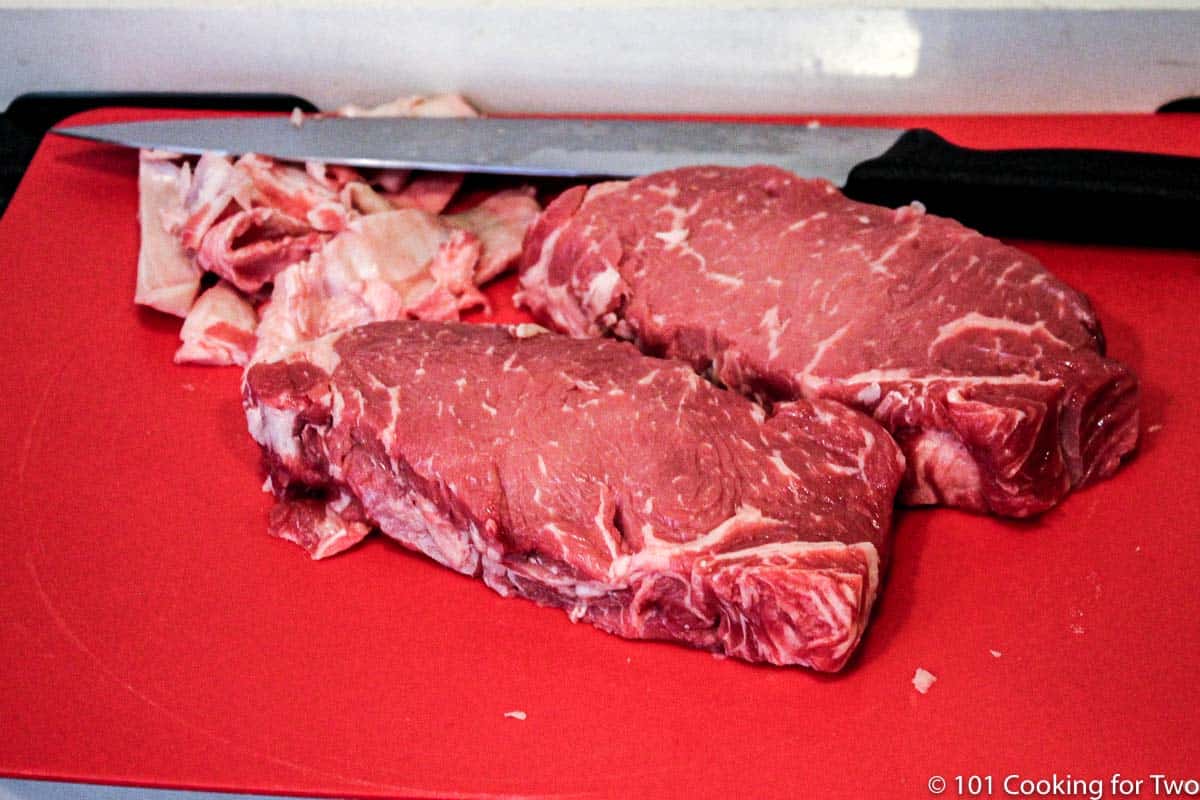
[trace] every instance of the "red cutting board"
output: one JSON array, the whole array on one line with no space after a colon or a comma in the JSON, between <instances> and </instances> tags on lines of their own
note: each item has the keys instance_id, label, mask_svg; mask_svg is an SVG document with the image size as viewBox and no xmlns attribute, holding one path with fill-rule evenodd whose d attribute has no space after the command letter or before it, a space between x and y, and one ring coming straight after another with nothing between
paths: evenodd
<instances>
[{"instance_id":1,"label":"red cutting board","mask_svg":"<svg viewBox=\"0 0 1200 800\"><path fill-rule=\"evenodd\" d=\"M178 321L132 305L137 247L135 154L115 148L48 137L0 225L0 375L3 507L0 549L0 774L263 792L407 796L926 798L931 776L944 776L956 797L955 776L991 776L996 797L1006 776L1110 780L1114 773L1151 782L1150 773L1200 779L1200 593L1200 491L1196 477L1200 408L1195 315L1200 296L1200 253L1028 243L1028 249L1095 302L1116 358L1132 366L1144 382L1140 452L1112 479L1078 493L1036 522L1017 523L943 510L900 513L894 559L871 629L851 666L839 676L749 665L670 645L620 640L525 601L508 599L379 537L319 564L264 531L269 501L240 409L237 370L174 366ZM1200 155L1200 118L1143 116L892 119L895 125L926 124L958 143L977 146L1105 146ZM490 292L504 319L513 319L510 278ZM79 123L148 117L152 111L86 114ZM917 667L938 676L925 696L910 683Z\"/></svg>"}]
</instances>

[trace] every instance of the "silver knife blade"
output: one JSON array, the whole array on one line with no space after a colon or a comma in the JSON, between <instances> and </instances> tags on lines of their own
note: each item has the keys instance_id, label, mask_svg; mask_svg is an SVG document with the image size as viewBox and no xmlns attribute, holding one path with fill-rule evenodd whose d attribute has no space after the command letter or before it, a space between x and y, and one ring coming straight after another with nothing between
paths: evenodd
<instances>
[{"instance_id":1,"label":"silver knife blade","mask_svg":"<svg viewBox=\"0 0 1200 800\"><path fill-rule=\"evenodd\" d=\"M251 152L287 160L321 162L371 168L387 167L552 177L632 177L677 167L706 164L726 166L774 165L808 177L822 177L841 185L856 164L884 153L903 132L895 129L812 126L787 124L518 118L435 119L425 118L307 118L298 126L285 117L226 117L218 118L157 121L54 128L55 133L125 146L189 154L208 152L237 155Z\"/></svg>"},{"instance_id":2,"label":"silver knife blade","mask_svg":"<svg viewBox=\"0 0 1200 800\"><path fill-rule=\"evenodd\" d=\"M0 778L0 800L302 800L302 796L288 796L164 789L123 785L119 786L88 783L47 780Z\"/></svg>"}]
</instances>

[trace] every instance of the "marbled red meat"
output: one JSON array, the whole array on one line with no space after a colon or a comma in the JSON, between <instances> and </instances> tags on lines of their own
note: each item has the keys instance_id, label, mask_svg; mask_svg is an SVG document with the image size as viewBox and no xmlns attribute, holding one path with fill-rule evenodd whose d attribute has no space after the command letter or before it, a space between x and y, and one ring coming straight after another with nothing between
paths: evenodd
<instances>
[{"instance_id":1,"label":"marbled red meat","mask_svg":"<svg viewBox=\"0 0 1200 800\"><path fill-rule=\"evenodd\" d=\"M732 388L768 399L829 398L871 414L893 434L909 460L901 499L911 504L940 504L1024 517L1048 509L1072 489L1112 473L1137 442L1137 379L1124 365L1105 357L1100 323L1086 298L1056 278L1030 255L943 218L925 214L917 204L895 210L851 201L826 181L804 179L775 168L690 167L622 182L570 189L549 206L526 238L517 300L542 321L578 337L609 333L635 341L644 351L683 360Z\"/></svg>"},{"instance_id":2,"label":"marbled red meat","mask_svg":"<svg viewBox=\"0 0 1200 800\"><path fill-rule=\"evenodd\" d=\"M526 597L621 636L670 640L751 660L837 671L843 666L863 634L886 560L893 498L903 472L903 456L884 430L867 417L840 404L818 399L779 403L769 412L742 396L707 383L685 364L644 357L628 344L602 339L583 340L504 327L414 322L375 323L300 344L275 362L251 364L244 381L244 402L251 432L263 448L271 488L280 499L271 521L272 531L303 546L314 557L329 556L352 545L374 528L460 572L479 577L500 594Z\"/></svg>"}]
</instances>

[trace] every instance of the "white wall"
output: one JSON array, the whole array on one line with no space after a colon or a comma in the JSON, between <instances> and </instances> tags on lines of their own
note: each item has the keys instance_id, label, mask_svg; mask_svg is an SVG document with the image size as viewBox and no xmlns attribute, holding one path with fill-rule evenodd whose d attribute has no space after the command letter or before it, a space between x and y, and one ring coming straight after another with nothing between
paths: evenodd
<instances>
[{"instance_id":1,"label":"white wall","mask_svg":"<svg viewBox=\"0 0 1200 800\"><path fill-rule=\"evenodd\" d=\"M326 9L300 0L215 7L182 0L127 2L123 8L99 8L95 0L79 0L78 7L42 2L37 9L0 8L0 107L22 92L37 90L284 91L303 95L322 107L382 101L398 94L462 91L486 109L508 111L693 112L704 113L1106 111L1143 111L1185 94L1200 95L1200 2L1158 2L1155 9L1119 7L1117 0L1022 0L1002 8L976 0L888 3L866 8L850 3L693 3L621 4L599 0L566 5L528 0L385 4L352 3Z\"/></svg>"}]
</instances>

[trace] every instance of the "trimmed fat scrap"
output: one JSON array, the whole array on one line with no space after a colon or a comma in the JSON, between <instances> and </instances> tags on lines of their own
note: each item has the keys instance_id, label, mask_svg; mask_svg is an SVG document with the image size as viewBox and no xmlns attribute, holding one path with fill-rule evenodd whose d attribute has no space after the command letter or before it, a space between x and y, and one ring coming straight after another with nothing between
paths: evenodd
<instances>
[{"instance_id":1,"label":"trimmed fat scrap","mask_svg":"<svg viewBox=\"0 0 1200 800\"><path fill-rule=\"evenodd\" d=\"M140 154L138 179L139 199L138 217L141 239L138 261L134 302L180 317L186 316L199 290L202 272L192 261L183 245L166 228L168 221L183 214L182 196L191 182L191 169L173 164L165 155L143 150Z\"/></svg>"},{"instance_id":2,"label":"trimmed fat scrap","mask_svg":"<svg viewBox=\"0 0 1200 800\"><path fill-rule=\"evenodd\" d=\"M487 307L487 300L477 287L510 267L520 255L521 237L540 211L531 191L513 189L496 192L465 213L439 216L415 209L392 210L358 217L310 258L273 275L274 290L263 311L255 360L270 359L296 341L375 321L411 318L431 320L457 320L463 310Z\"/></svg>"},{"instance_id":3,"label":"trimmed fat scrap","mask_svg":"<svg viewBox=\"0 0 1200 800\"><path fill-rule=\"evenodd\" d=\"M887 560L893 499L905 465L897 446L874 421L842 405L821 400L779 403L769 411L737 394L717 388L681 364L646 357L624 342L529 334L528 328L403 321L371 324L299 344L272 362L252 364L244 376L243 395L250 431L263 450L270 488L278 498L269 529L319 558L343 551L375 529L459 572L475 576L504 596L524 597L621 636L673 641L753 661L838 671L861 641Z\"/></svg>"},{"instance_id":4,"label":"trimmed fat scrap","mask_svg":"<svg viewBox=\"0 0 1200 800\"><path fill-rule=\"evenodd\" d=\"M478 237L449 225L434 215L413 209L376 213L356 219L321 251L277 274L272 295L262 314L255 360L269 360L299 341L375 321L412 317L435 320L456 319L462 309L486 306L486 300L473 281L481 247Z\"/></svg>"},{"instance_id":5,"label":"trimmed fat scrap","mask_svg":"<svg viewBox=\"0 0 1200 800\"><path fill-rule=\"evenodd\" d=\"M255 346L255 332L258 322L255 309L243 296L222 280L204 292L197 300L189 311L180 331L181 344L174 357L176 363L204 364L217 366L232 365L246 366Z\"/></svg>"},{"instance_id":6,"label":"trimmed fat scrap","mask_svg":"<svg viewBox=\"0 0 1200 800\"><path fill-rule=\"evenodd\" d=\"M806 180L774 167L689 167L634 179L569 189L547 208L525 238L517 302L545 324L574 336L613 335L633 341L647 353L681 359L737 391L773 400L827 398L868 413L890 431L906 454L908 469L900 499L909 504L939 504L1020 517L1044 512L1072 490L1112 474L1137 443L1138 381L1127 367L1107 357L1100 324L1087 298L1056 278L1030 255L944 218L926 214L918 204L894 210L849 200L825 180Z\"/></svg>"},{"instance_id":7,"label":"trimmed fat scrap","mask_svg":"<svg viewBox=\"0 0 1200 800\"><path fill-rule=\"evenodd\" d=\"M466 211L443 213L463 184L463 174L414 172L404 169L362 169L318 162L290 163L249 152L236 159L209 152L192 161L178 154L142 151L139 172L141 240L135 302L186 318L176 362L206 364L245 363L251 357L265 358L296 340L375 320L404 318L457 319L464 310L488 306L478 287L510 268L520 255L524 233L541 211L531 186L493 191ZM346 116L477 116L476 112L457 94L432 97L405 97L375 108L348 107L337 113ZM220 281L220 290L199 295L206 272ZM304 125L305 115L293 114L293 124Z\"/></svg>"}]
</instances>

